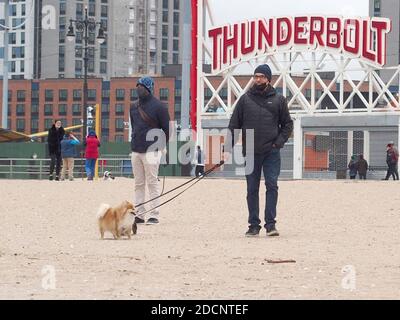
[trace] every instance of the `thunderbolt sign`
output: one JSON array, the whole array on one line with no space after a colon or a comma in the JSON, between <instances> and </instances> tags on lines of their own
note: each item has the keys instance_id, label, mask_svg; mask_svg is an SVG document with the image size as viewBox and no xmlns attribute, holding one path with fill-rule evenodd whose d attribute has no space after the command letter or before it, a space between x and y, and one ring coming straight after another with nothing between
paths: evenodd
<instances>
[{"instance_id":1,"label":"thunderbolt sign","mask_svg":"<svg viewBox=\"0 0 400 320\"><path fill-rule=\"evenodd\" d=\"M207 31L212 44L213 61L212 66L213 72L217 72L242 61L246 61L257 56L287 51L293 48L306 51L324 51L328 53L344 55L362 60L373 66L380 67L384 66L386 62L386 51L387 35L391 30L391 19L378 17L369 18L351 18L319 16L299 16L297 17L284 17L264 19L258 19L216 27Z\"/></svg>"}]
</instances>

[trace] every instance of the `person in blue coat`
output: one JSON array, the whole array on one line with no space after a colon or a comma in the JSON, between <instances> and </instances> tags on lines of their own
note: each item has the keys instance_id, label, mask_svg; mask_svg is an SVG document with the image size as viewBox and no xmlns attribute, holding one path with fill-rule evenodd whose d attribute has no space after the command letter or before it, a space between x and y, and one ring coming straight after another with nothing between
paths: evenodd
<instances>
[{"instance_id":1,"label":"person in blue coat","mask_svg":"<svg viewBox=\"0 0 400 320\"><path fill-rule=\"evenodd\" d=\"M80 143L78 139L71 133L67 132L64 137L64 138L61 142L61 155L63 164L62 165L61 177L61 181L64 181L66 172L68 172L68 177L70 181L74 180L73 174L74 164L74 158L76 154L76 150L75 146L79 144Z\"/></svg>"}]
</instances>

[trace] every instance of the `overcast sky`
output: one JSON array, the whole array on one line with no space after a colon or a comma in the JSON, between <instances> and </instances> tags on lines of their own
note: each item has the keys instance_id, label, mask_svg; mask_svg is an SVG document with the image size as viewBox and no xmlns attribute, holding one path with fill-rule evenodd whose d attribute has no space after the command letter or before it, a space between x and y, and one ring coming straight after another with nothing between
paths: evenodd
<instances>
[{"instance_id":1,"label":"overcast sky","mask_svg":"<svg viewBox=\"0 0 400 320\"><path fill-rule=\"evenodd\" d=\"M326 0L241 0L210 0L211 5L216 19L216 24L223 24L229 22L238 22L246 19L279 16L293 16L303 14L343 15L348 16L369 16L369 0L336 0L332 1Z\"/></svg>"}]
</instances>

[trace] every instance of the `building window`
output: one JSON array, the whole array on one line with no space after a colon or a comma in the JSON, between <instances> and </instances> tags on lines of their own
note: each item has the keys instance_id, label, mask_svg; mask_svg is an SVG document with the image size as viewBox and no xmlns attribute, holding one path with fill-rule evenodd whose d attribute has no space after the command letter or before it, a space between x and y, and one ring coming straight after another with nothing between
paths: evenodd
<instances>
[{"instance_id":1,"label":"building window","mask_svg":"<svg viewBox=\"0 0 400 320\"><path fill-rule=\"evenodd\" d=\"M37 104L32 104L31 107L31 115L38 115L39 113L39 105Z\"/></svg>"},{"instance_id":2,"label":"building window","mask_svg":"<svg viewBox=\"0 0 400 320\"><path fill-rule=\"evenodd\" d=\"M168 4L169 0L163 0L163 9L168 9Z\"/></svg>"},{"instance_id":3,"label":"building window","mask_svg":"<svg viewBox=\"0 0 400 320\"><path fill-rule=\"evenodd\" d=\"M108 100L109 100L110 96L110 90L108 89L103 89L102 92L102 98Z\"/></svg>"},{"instance_id":4,"label":"building window","mask_svg":"<svg viewBox=\"0 0 400 320\"><path fill-rule=\"evenodd\" d=\"M23 104L17 104L16 107L16 115L19 116L25 116L25 105Z\"/></svg>"},{"instance_id":5,"label":"building window","mask_svg":"<svg viewBox=\"0 0 400 320\"><path fill-rule=\"evenodd\" d=\"M45 92L45 101L53 101L53 90L49 89L46 89Z\"/></svg>"},{"instance_id":6,"label":"building window","mask_svg":"<svg viewBox=\"0 0 400 320\"><path fill-rule=\"evenodd\" d=\"M53 119L45 119L45 128L46 130L50 129L53 125Z\"/></svg>"},{"instance_id":7,"label":"building window","mask_svg":"<svg viewBox=\"0 0 400 320\"><path fill-rule=\"evenodd\" d=\"M102 5L101 8L101 17L108 17L108 7L104 5Z\"/></svg>"},{"instance_id":8,"label":"building window","mask_svg":"<svg viewBox=\"0 0 400 320\"><path fill-rule=\"evenodd\" d=\"M116 104L115 107L115 114L118 115L124 115L124 104Z\"/></svg>"},{"instance_id":9,"label":"building window","mask_svg":"<svg viewBox=\"0 0 400 320\"><path fill-rule=\"evenodd\" d=\"M173 51L179 51L179 40L173 40Z\"/></svg>"},{"instance_id":10,"label":"building window","mask_svg":"<svg viewBox=\"0 0 400 320\"><path fill-rule=\"evenodd\" d=\"M102 114L103 116L105 115L109 115L110 109L110 105L107 103L103 103L101 109Z\"/></svg>"},{"instance_id":11,"label":"building window","mask_svg":"<svg viewBox=\"0 0 400 320\"><path fill-rule=\"evenodd\" d=\"M179 54L177 53L173 53L173 64L179 64Z\"/></svg>"},{"instance_id":12,"label":"building window","mask_svg":"<svg viewBox=\"0 0 400 320\"><path fill-rule=\"evenodd\" d=\"M16 33L9 33L9 44L16 44Z\"/></svg>"},{"instance_id":13,"label":"building window","mask_svg":"<svg viewBox=\"0 0 400 320\"><path fill-rule=\"evenodd\" d=\"M66 15L66 2L60 2L60 15Z\"/></svg>"},{"instance_id":14,"label":"building window","mask_svg":"<svg viewBox=\"0 0 400 320\"><path fill-rule=\"evenodd\" d=\"M174 12L173 15L173 23L177 25L179 25L179 12Z\"/></svg>"},{"instance_id":15,"label":"building window","mask_svg":"<svg viewBox=\"0 0 400 320\"><path fill-rule=\"evenodd\" d=\"M162 14L162 22L168 22L168 14L169 12L164 10Z\"/></svg>"},{"instance_id":16,"label":"building window","mask_svg":"<svg viewBox=\"0 0 400 320\"><path fill-rule=\"evenodd\" d=\"M66 89L60 89L59 92L59 101L67 101L68 99L68 90Z\"/></svg>"},{"instance_id":17,"label":"building window","mask_svg":"<svg viewBox=\"0 0 400 320\"><path fill-rule=\"evenodd\" d=\"M107 47L101 47L100 50L100 59L107 59Z\"/></svg>"},{"instance_id":18,"label":"building window","mask_svg":"<svg viewBox=\"0 0 400 320\"><path fill-rule=\"evenodd\" d=\"M169 96L169 89L167 88L160 88L159 92L160 94L160 100L168 100Z\"/></svg>"},{"instance_id":19,"label":"building window","mask_svg":"<svg viewBox=\"0 0 400 320\"><path fill-rule=\"evenodd\" d=\"M102 127L102 129L109 129L109 119L102 119L101 123Z\"/></svg>"},{"instance_id":20,"label":"building window","mask_svg":"<svg viewBox=\"0 0 400 320\"><path fill-rule=\"evenodd\" d=\"M88 72L94 72L94 60L92 59L91 58L88 62Z\"/></svg>"},{"instance_id":21,"label":"building window","mask_svg":"<svg viewBox=\"0 0 400 320\"><path fill-rule=\"evenodd\" d=\"M17 101L20 102L25 102L26 95L26 91L24 90L18 90L17 93Z\"/></svg>"},{"instance_id":22,"label":"building window","mask_svg":"<svg viewBox=\"0 0 400 320\"><path fill-rule=\"evenodd\" d=\"M100 73L103 74L107 74L107 62L100 62Z\"/></svg>"},{"instance_id":23,"label":"building window","mask_svg":"<svg viewBox=\"0 0 400 320\"><path fill-rule=\"evenodd\" d=\"M168 62L168 54L167 52L163 52L162 55L162 62L163 64L167 64Z\"/></svg>"},{"instance_id":24,"label":"building window","mask_svg":"<svg viewBox=\"0 0 400 320\"><path fill-rule=\"evenodd\" d=\"M162 26L162 36L164 37L168 37L168 25L164 24Z\"/></svg>"},{"instance_id":25,"label":"building window","mask_svg":"<svg viewBox=\"0 0 400 320\"><path fill-rule=\"evenodd\" d=\"M31 119L31 132L33 133L37 133L39 128L39 120L37 119Z\"/></svg>"},{"instance_id":26,"label":"building window","mask_svg":"<svg viewBox=\"0 0 400 320\"><path fill-rule=\"evenodd\" d=\"M20 33L21 37L21 44L25 44L25 32L22 32Z\"/></svg>"},{"instance_id":27,"label":"building window","mask_svg":"<svg viewBox=\"0 0 400 320\"><path fill-rule=\"evenodd\" d=\"M123 89L116 89L116 100L119 101L124 100L125 98L125 90Z\"/></svg>"},{"instance_id":28,"label":"building window","mask_svg":"<svg viewBox=\"0 0 400 320\"><path fill-rule=\"evenodd\" d=\"M96 89L89 89L88 92L88 101L96 101Z\"/></svg>"},{"instance_id":29,"label":"building window","mask_svg":"<svg viewBox=\"0 0 400 320\"><path fill-rule=\"evenodd\" d=\"M168 50L168 40L167 38L163 38L162 41L162 50Z\"/></svg>"},{"instance_id":30,"label":"building window","mask_svg":"<svg viewBox=\"0 0 400 320\"><path fill-rule=\"evenodd\" d=\"M80 58L83 56L83 50L81 46L77 46L75 49L75 57Z\"/></svg>"},{"instance_id":31,"label":"building window","mask_svg":"<svg viewBox=\"0 0 400 320\"><path fill-rule=\"evenodd\" d=\"M73 116L77 116L81 115L82 111L81 108L81 104L73 104L72 106L72 110Z\"/></svg>"},{"instance_id":32,"label":"building window","mask_svg":"<svg viewBox=\"0 0 400 320\"><path fill-rule=\"evenodd\" d=\"M130 100L133 101L138 99L137 90L135 89L131 89L130 92Z\"/></svg>"},{"instance_id":33,"label":"building window","mask_svg":"<svg viewBox=\"0 0 400 320\"><path fill-rule=\"evenodd\" d=\"M178 0L174 0L174 10L179 10L180 6L180 1Z\"/></svg>"},{"instance_id":34,"label":"building window","mask_svg":"<svg viewBox=\"0 0 400 320\"><path fill-rule=\"evenodd\" d=\"M31 93L31 99L34 100L38 100L39 98L39 90L32 90Z\"/></svg>"},{"instance_id":35,"label":"building window","mask_svg":"<svg viewBox=\"0 0 400 320\"><path fill-rule=\"evenodd\" d=\"M75 72L82 72L82 60L75 60Z\"/></svg>"},{"instance_id":36,"label":"building window","mask_svg":"<svg viewBox=\"0 0 400 320\"><path fill-rule=\"evenodd\" d=\"M78 89L74 89L73 92L73 100L76 101L81 101L82 99L82 90Z\"/></svg>"},{"instance_id":37,"label":"building window","mask_svg":"<svg viewBox=\"0 0 400 320\"><path fill-rule=\"evenodd\" d=\"M16 124L17 122L17 131L20 132L24 132L25 130L25 120L23 119L17 119Z\"/></svg>"},{"instance_id":38,"label":"building window","mask_svg":"<svg viewBox=\"0 0 400 320\"><path fill-rule=\"evenodd\" d=\"M124 136L122 135L115 135L115 142L124 142Z\"/></svg>"},{"instance_id":39,"label":"building window","mask_svg":"<svg viewBox=\"0 0 400 320\"><path fill-rule=\"evenodd\" d=\"M124 119L122 118L119 118L115 119L115 128L116 132L123 132L124 130Z\"/></svg>"},{"instance_id":40,"label":"building window","mask_svg":"<svg viewBox=\"0 0 400 320\"><path fill-rule=\"evenodd\" d=\"M173 25L173 36L175 37L179 37L179 25Z\"/></svg>"},{"instance_id":41,"label":"building window","mask_svg":"<svg viewBox=\"0 0 400 320\"><path fill-rule=\"evenodd\" d=\"M65 104L59 104L58 108L58 112L59 116L66 116L67 114L67 105Z\"/></svg>"},{"instance_id":42,"label":"building window","mask_svg":"<svg viewBox=\"0 0 400 320\"><path fill-rule=\"evenodd\" d=\"M96 8L95 3L89 3L89 7L88 14L90 16L95 16Z\"/></svg>"},{"instance_id":43,"label":"building window","mask_svg":"<svg viewBox=\"0 0 400 320\"><path fill-rule=\"evenodd\" d=\"M51 104L45 104L44 107L44 115L47 116L52 116L53 114L53 105Z\"/></svg>"}]
</instances>

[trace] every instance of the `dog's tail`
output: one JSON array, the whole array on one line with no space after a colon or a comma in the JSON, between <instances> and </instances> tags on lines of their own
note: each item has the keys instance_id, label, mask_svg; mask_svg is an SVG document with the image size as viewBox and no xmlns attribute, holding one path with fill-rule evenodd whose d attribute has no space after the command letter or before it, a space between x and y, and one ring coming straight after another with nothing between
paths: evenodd
<instances>
[{"instance_id":1,"label":"dog's tail","mask_svg":"<svg viewBox=\"0 0 400 320\"><path fill-rule=\"evenodd\" d=\"M109 208L110 210L110 205L106 204L102 203L104 204L101 204L97 212L96 217L98 219L99 219L103 218L106 213L108 210Z\"/></svg>"}]
</instances>

